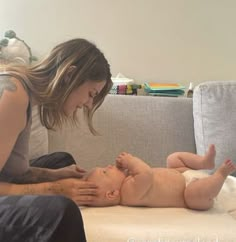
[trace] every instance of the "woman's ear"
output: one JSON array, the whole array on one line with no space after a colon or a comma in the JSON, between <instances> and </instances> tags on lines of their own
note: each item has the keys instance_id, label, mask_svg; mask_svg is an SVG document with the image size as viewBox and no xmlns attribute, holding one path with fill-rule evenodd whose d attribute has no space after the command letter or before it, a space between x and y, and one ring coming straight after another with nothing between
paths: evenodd
<instances>
[{"instance_id":1,"label":"woman's ear","mask_svg":"<svg viewBox=\"0 0 236 242\"><path fill-rule=\"evenodd\" d=\"M110 200L114 200L118 198L120 195L120 191L118 190L110 190L112 191L107 191L106 194L106 198Z\"/></svg>"}]
</instances>

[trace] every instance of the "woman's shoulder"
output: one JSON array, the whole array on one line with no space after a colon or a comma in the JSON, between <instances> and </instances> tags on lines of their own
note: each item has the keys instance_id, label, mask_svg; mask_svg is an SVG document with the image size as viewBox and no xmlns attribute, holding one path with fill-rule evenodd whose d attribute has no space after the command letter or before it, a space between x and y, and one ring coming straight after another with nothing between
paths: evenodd
<instances>
[{"instance_id":1,"label":"woman's shoulder","mask_svg":"<svg viewBox=\"0 0 236 242\"><path fill-rule=\"evenodd\" d=\"M5 104L13 104L18 107L27 108L28 106L29 100L29 96L24 86L20 80L15 77L4 75L5 76L0 76L0 103Z\"/></svg>"}]
</instances>

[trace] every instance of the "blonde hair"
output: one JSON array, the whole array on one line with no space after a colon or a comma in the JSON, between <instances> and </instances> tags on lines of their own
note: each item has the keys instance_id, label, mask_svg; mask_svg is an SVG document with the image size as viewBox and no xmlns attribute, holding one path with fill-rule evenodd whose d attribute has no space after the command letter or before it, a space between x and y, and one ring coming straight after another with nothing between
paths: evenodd
<instances>
[{"instance_id":1,"label":"blonde hair","mask_svg":"<svg viewBox=\"0 0 236 242\"><path fill-rule=\"evenodd\" d=\"M94 134L96 133L92 123L92 117L97 108L101 105L112 86L110 67L103 53L92 43L84 39L72 39L56 46L47 57L40 62L33 66L25 67L10 67L5 71L20 76L24 80L26 85L33 97L39 105L40 117L42 123L47 129L52 129L56 126L61 127L64 122L68 120L63 110L63 105L71 92L87 81L92 81L97 82L102 81L106 82L104 87L98 95L94 98L92 110L84 108L84 111L90 131ZM78 123L75 112L71 120L74 123ZM74 71L70 72L71 68Z\"/></svg>"}]
</instances>

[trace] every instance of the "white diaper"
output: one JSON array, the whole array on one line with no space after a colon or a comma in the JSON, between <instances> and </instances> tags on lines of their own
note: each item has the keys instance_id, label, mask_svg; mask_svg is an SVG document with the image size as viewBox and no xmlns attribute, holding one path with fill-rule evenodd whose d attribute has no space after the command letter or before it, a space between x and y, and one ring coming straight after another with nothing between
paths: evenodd
<instances>
[{"instance_id":1,"label":"white diaper","mask_svg":"<svg viewBox=\"0 0 236 242\"><path fill-rule=\"evenodd\" d=\"M184 176L186 184L186 186L193 181L197 180L201 178L207 177L210 175L205 172L201 170L188 170L182 173L183 177Z\"/></svg>"}]
</instances>

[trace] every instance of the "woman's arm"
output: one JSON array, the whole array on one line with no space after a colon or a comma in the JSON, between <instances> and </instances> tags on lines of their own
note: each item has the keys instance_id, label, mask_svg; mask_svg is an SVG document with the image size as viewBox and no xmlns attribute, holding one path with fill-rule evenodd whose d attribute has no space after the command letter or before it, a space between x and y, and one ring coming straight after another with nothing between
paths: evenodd
<instances>
[{"instance_id":1,"label":"woman's arm","mask_svg":"<svg viewBox=\"0 0 236 242\"><path fill-rule=\"evenodd\" d=\"M29 167L29 168L25 174L13 178L13 182L19 184L38 183L55 181L60 179L73 178L82 178L84 174L85 171L77 166L78 165L72 165L70 166L58 169L52 169L33 167Z\"/></svg>"},{"instance_id":2,"label":"woman's arm","mask_svg":"<svg viewBox=\"0 0 236 242\"><path fill-rule=\"evenodd\" d=\"M67 197L71 199L78 205L90 205L93 201L97 193L97 186L89 182L73 178L65 179L52 182L48 182L33 184L16 184L0 182L0 195L62 195Z\"/></svg>"},{"instance_id":3,"label":"woman's arm","mask_svg":"<svg viewBox=\"0 0 236 242\"><path fill-rule=\"evenodd\" d=\"M38 168L39 169L33 168L26 172L21 179L18 177L19 181L21 180L21 183L30 183L28 184L13 184L0 182L0 195L11 195L42 194L40 195L52 194L63 195L68 197L75 201L79 205L90 204L97 192L97 189L95 185L78 179L69 178L71 179L57 180L69 176L62 176L62 171L51 171ZM24 128L27 122L27 110L29 102L29 98L24 88L18 80L4 76L5 77L0 77L0 171L1 171L9 157L19 135ZM51 174L53 178L50 178ZM32 183L40 182L36 184ZM49 182L42 182L47 181Z\"/></svg>"},{"instance_id":4,"label":"woman's arm","mask_svg":"<svg viewBox=\"0 0 236 242\"><path fill-rule=\"evenodd\" d=\"M9 78L8 76L1 76L0 79L0 171L1 171L11 153L18 136L25 126L27 121L27 110L29 102L29 99L26 92L22 86L17 80Z\"/></svg>"}]
</instances>

